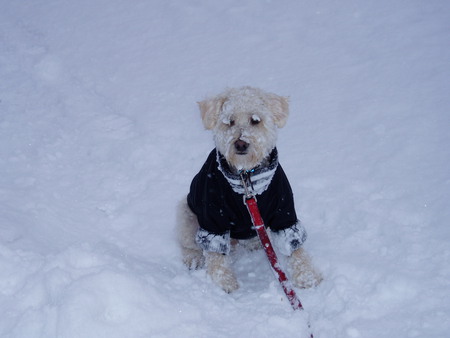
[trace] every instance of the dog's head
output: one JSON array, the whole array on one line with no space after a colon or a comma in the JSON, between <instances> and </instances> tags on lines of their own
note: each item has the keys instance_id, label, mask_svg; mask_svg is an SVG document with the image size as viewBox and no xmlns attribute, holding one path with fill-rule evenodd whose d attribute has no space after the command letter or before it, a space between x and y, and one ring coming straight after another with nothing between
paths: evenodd
<instances>
[{"instance_id":1,"label":"dog's head","mask_svg":"<svg viewBox=\"0 0 450 338\"><path fill-rule=\"evenodd\" d=\"M228 163L237 170L249 170L261 164L268 156L276 144L277 130L285 125L289 112L288 99L256 88L248 87L243 87L238 89L230 89L215 97L199 102L202 120L205 128L213 131L217 150L224 155Z\"/></svg>"}]
</instances>

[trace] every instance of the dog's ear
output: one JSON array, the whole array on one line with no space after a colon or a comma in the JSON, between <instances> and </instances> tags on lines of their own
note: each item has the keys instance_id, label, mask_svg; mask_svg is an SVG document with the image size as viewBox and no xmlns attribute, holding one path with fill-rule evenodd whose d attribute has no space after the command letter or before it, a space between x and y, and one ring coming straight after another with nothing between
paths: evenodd
<instances>
[{"instance_id":1,"label":"dog's ear","mask_svg":"<svg viewBox=\"0 0 450 338\"><path fill-rule=\"evenodd\" d=\"M267 104L270 110L273 114L275 123L278 128L282 128L286 123L289 113L289 98L276 95L276 94L269 93L267 97Z\"/></svg>"},{"instance_id":2,"label":"dog's ear","mask_svg":"<svg viewBox=\"0 0 450 338\"><path fill-rule=\"evenodd\" d=\"M201 113L201 117L205 128L209 130L213 129L218 119L223 105L226 99L227 98L219 96L212 98L208 99L198 102L199 108Z\"/></svg>"}]
</instances>

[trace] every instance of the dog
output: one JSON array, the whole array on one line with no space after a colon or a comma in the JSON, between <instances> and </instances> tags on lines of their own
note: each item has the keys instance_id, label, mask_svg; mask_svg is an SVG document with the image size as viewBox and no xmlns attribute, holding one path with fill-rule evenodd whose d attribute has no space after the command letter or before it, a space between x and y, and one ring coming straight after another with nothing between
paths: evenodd
<instances>
[{"instance_id":1,"label":"dog","mask_svg":"<svg viewBox=\"0 0 450 338\"><path fill-rule=\"evenodd\" d=\"M218 95L198 102L202 121L205 128L213 131L215 146L200 171L193 179L188 197L180 202L177 213L178 238L184 264L190 269L198 269L206 266L206 270L212 281L228 293L238 290L239 285L232 268L229 254L231 249L236 243L242 244L251 249L261 247L247 209L243 202L244 186L240 176L244 171L248 178L252 192L256 196L262 217L274 243L281 253L289 257L288 261L294 285L301 288L314 287L320 283L322 276L313 266L310 258L302 246L308 235L296 216L292 191L286 176L278 160L278 154L276 146L277 130L285 125L289 114L288 98L248 86L246 87L229 89Z\"/></svg>"}]
</instances>

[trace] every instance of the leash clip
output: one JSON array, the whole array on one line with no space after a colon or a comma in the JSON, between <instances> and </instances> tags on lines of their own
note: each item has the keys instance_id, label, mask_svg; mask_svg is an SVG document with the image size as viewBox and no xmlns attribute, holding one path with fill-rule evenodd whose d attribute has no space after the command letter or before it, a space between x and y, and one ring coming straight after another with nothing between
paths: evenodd
<instances>
[{"instance_id":1,"label":"leash clip","mask_svg":"<svg viewBox=\"0 0 450 338\"><path fill-rule=\"evenodd\" d=\"M244 188L244 192L243 199L244 204L247 205L246 201L253 198L256 202L256 197L253 193L253 185L250 178L250 173L254 172L252 171L254 170L247 171L241 170L239 174L240 174L241 181ZM251 190L250 190L248 182L249 183L250 183Z\"/></svg>"}]
</instances>

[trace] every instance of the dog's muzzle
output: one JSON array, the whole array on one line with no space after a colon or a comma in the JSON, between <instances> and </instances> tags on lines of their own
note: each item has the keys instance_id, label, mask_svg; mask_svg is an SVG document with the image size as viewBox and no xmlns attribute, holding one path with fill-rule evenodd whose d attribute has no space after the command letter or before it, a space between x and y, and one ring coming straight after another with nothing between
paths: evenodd
<instances>
[{"instance_id":1,"label":"dog's muzzle","mask_svg":"<svg viewBox=\"0 0 450 338\"><path fill-rule=\"evenodd\" d=\"M235 149L237 154L244 155L246 154L249 146L249 143L248 143L244 141L239 139L234 143Z\"/></svg>"}]
</instances>

